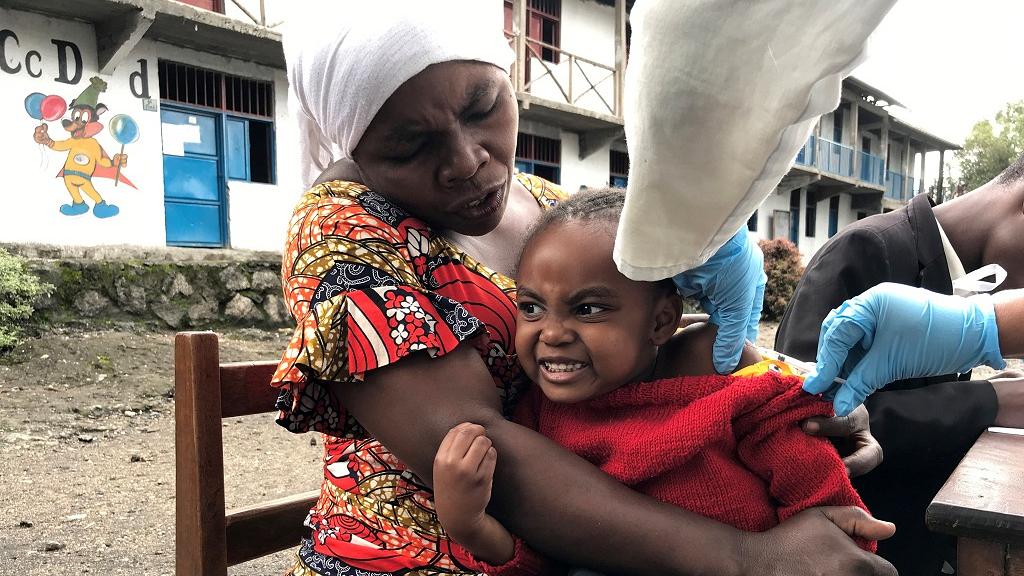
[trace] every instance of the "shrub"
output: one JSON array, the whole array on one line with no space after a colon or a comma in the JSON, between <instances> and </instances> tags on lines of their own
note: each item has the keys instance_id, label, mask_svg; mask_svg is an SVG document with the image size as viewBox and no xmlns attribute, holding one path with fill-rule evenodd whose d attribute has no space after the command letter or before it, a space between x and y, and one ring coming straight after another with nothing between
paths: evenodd
<instances>
[{"instance_id":1,"label":"shrub","mask_svg":"<svg viewBox=\"0 0 1024 576\"><path fill-rule=\"evenodd\" d=\"M22 334L22 328L34 312L33 306L39 297L50 293L53 287L40 281L37 277L27 271L23 259L0 248L0 353L16 347Z\"/></svg>"},{"instance_id":2,"label":"shrub","mask_svg":"<svg viewBox=\"0 0 1024 576\"><path fill-rule=\"evenodd\" d=\"M760 240L759 245L764 255L764 265L767 278L764 297L764 306L761 318L768 320L780 320L788 303L792 297L803 270L798 249L792 242L782 239L774 240Z\"/></svg>"}]
</instances>

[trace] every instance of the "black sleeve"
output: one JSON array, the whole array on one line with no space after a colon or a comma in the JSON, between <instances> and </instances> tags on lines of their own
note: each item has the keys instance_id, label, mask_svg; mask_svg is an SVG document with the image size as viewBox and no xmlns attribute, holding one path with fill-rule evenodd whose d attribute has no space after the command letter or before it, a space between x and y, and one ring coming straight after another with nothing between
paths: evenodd
<instances>
[{"instance_id":1,"label":"black sleeve","mask_svg":"<svg viewBox=\"0 0 1024 576\"><path fill-rule=\"evenodd\" d=\"M914 389L876 392L865 403L868 408L872 433L882 444L887 467L913 469L919 466L934 466L944 462L943 468L955 466L984 430L994 422L998 407L995 391L989 381L946 381Z\"/></svg>"},{"instance_id":2,"label":"black sleeve","mask_svg":"<svg viewBox=\"0 0 1024 576\"><path fill-rule=\"evenodd\" d=\"M956 381L955 375L895 383L888 389L877 392L866 400L872 432L883 448L886 467L913 467L937 464L941 461L954 466L983 430L994 422L998 406L993 388L988 381ZM776 336L776 350L811 363L815 360L821 323L830 311L846 300L882 282L904 280L893 268L906 268L914 264L891 261L890 254L902 247L886 246L884 238L870 230L861 228L834 237L810 262L784 315Z\"/></svg>"},{"instance_id":3,"label":"black sleeve","mask_svg":"<svg viewBox=\"0 0 1024 576\"><path fill-rule=\"evenodd\" d=\"M816 254L808 265L785 312L777 331L775 343L776 350L799 359L811 362L815 361L821 324L830 311L846 300L859 294L871 287L891 278L890 265L883 237L869 230L861 228L847 231L836 236Z\"/></svg>"}]
</instances>

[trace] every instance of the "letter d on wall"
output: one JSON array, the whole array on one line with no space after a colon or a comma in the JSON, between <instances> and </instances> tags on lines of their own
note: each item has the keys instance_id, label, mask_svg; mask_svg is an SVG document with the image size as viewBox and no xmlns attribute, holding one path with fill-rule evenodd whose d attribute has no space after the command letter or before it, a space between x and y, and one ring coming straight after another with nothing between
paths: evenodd
<instances>
[{"instance_id":1,"label":"letter d on wall","mask_svg":"<svg viewBox=\"0 0 1024 576\"><path fill-rule=\"evenodd\" d=\"M55 39L50 40L57 47L58 59L58 75L55 79L55 81L67 84L76 84L80 81L83 71L83 64L81 52L75 44L67 41ZM69 76L67 52L69 48L74 59L74 74Z\"/></svg>"},{"instance_id":2,"label":"letter d on wall","mask_svg":"<svg viewBox=\"0 0 1024 576\"><path fill-rule=\"evenodd\" d=\"M148 79L148 63L146 59L138 59L140 66L139 70L131 73L129 77L129 83L132 94L137 98L141 98L146 99L150 98ZM137 81L140 85L137 87Z\"/></svg>"}]
</instances>

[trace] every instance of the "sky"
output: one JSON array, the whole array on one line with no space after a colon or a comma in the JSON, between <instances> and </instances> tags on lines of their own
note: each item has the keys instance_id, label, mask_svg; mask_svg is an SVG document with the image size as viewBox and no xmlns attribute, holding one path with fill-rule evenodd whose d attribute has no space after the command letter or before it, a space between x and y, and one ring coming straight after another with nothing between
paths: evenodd
<instances>
[{"instance_id":1,"label":"sky","mask_svg":"<svg viewBox=\"0 0 1024 576\"><path fill-rule=\"evenodd\" d=\"M931 133L961 144L977 121L991 119L1008 102L1024 99L1024 75L1020 63L1024 58L1024 48L1020 44L1020 29L1024 19L1024 0L899 0L870 40L868 59L853 74L885 92L908 108L888 108L894 115ZM930 181L935 178L938 168L937 152L926 160Z\"/></svg>"}]
</instances>

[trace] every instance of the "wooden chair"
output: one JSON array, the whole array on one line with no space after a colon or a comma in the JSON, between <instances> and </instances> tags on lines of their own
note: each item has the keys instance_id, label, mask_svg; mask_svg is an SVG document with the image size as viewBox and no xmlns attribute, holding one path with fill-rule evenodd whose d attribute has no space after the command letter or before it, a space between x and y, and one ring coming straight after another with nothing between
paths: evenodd
<instances>
[{"instance_id":1,"label":"wooden chair","mask_svg":"<svg viewBox=\"0 0 1024 576\"><path fill-rule=\"evenodd\" d=\"M221 419L272 411L278 393L269 384L277 362L220 363L218 336L211 332L183 332L175 336L175 354L176 576L226 576L227 567L298 545L301 539L310 535L302 523L318 496L317 490L248 506L225 513L222 431Z\"/></svg>"}]
</instances>

